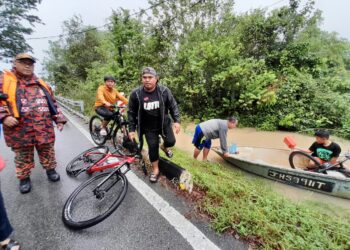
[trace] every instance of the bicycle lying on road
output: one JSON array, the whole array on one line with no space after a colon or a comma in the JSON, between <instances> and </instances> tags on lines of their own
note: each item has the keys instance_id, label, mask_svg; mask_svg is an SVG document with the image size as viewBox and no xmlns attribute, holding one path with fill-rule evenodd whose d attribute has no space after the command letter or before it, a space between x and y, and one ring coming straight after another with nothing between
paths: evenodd
<instances>
[{"instance_id":1,"label":"bicycle lying on road","mask_svg":"<svg viewBox=\"0 0 350 250\"><path fill-rule=\"evenodd\" d=\"M82 229L91 227L101 222L113 213L119 206L122 202L127 192L128 186L128 181L125 175L130 169L131 164L139 164L147 176L146 162L142 159L141 151L137 149L137 153L132 155L125 155L118 149L111 153L107 146L99 146L87 150L77 156L67 165L66 170L69 175L75 177L84 172L91 174L109 169L112 171L108 172L104 172L93 177L87 180L77 187L68 198L63 208L62 217L64 224L70 228L75 229Z\"/></svg>"}]
</instances>

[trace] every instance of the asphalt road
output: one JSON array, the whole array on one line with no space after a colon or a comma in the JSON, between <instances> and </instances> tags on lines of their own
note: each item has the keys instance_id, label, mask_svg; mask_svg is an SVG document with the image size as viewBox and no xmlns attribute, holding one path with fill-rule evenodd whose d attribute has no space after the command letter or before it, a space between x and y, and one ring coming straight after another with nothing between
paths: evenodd
<instances>
[{"instance_id":1,"label":"asphalt road","mask_svg":"<svg viewBox=\"0 0 350 250\"><path fill-rule=\"evenodd\" d=\"M183 250L197 248L192 245L162 216L158 212L133 186L129 185L128 193L120 207L108 218L103 222L91 228L79 231L73 231L65 227L61 219L62 209L65 201L70 194L88 176L80 176L76 179L68 177L65 172L65 165L75 156L81 152L93 146L86 137L82 135L72 122L68 122L63 132L56 132L56 156L58 163L57 171L61 174L61 181L53 184L47 180L46 174L38 162L38 157L36 156L36 166L32 172L32 191L24 195L20 194L18 188L18 181L15 176L15 171L12 151L6 147L4 140L0 138L0 153L8 166L0 173L1 189L10 220L15 230L13 237L20 242L23 250L50 249L87 249L179 249ZM207 223L196 219L191 219L193 224L209 239L221 249L247 249L246 245L227 235L219 235L212 231ZM194 209L179 198L170 191L163 188L160 184L150 186L173 207L183 215ZM78 123L87 129L87 126L78 119L73 119ZM145 183L149 184L146 178Z\"/></svg>"}]
</instances>

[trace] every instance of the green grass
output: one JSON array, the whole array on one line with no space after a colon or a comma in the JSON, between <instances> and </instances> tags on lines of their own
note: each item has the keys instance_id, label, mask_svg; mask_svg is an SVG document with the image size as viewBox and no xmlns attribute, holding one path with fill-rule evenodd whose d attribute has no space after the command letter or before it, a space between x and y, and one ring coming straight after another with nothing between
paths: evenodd
<instances>
[{"instance_id":1,"label":"green grass","mask_svg":"<svg viewBox=\"0 0 350 250\"><path fill-rule=\"evenodd\" d=\"M206 195L200 204L200 208L211 216L211 225L217 232L234 231L247 239L255 239L260 247L266 249L350 249L350 213L345 211L339 214L330 213L328 208L316 203L295 203L274 192L266 183L244 176L243 173L215 163L205 163L193 160L189 154L178 149L174 149L174 156L172 160L192 173L195 185L206 191Z\"/></svg>"}]
</instances>

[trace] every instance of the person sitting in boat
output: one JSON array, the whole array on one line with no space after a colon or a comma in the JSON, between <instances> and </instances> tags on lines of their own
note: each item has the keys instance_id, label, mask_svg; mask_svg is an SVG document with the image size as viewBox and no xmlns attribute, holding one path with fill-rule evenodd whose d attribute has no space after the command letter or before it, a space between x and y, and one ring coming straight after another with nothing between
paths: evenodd
<instances>
[{"instance_id":1,"label":"person sitting in boat","mask_svg":"<svg viewBox=\"0 0 350 250\"><path fill-rule=\"evenodd\" d=\"M234 129L237 125L238 121L235 117L231 116L227 120L219 119L212 119L201 123L196 126L195 133L192 142L195 147L193 156L196 160L203 148L203 161L207 161L207 159L211 146L211 140L219 138L220 142L221 149L225 157L229 157L227 142L227 133L228 129Z\"/></svg>"},{"instance_id":2,"label":"person sitting in boat","mask_svg":"<svg viewBox=\"0 0 350 250\"><path fill-rule=\"evenodd\" d=\"M330 135L328 131L324 130L319 130L315 132L316 141L311 145L309 149L312 154L311 154L321 165L327 163L332 164L332 165L337 163L337 160L341 152L341 147L336 143L329 140ZM317 167L313 161L310 161L308 167L312 169Z\"/></svg>"}]
</instances>

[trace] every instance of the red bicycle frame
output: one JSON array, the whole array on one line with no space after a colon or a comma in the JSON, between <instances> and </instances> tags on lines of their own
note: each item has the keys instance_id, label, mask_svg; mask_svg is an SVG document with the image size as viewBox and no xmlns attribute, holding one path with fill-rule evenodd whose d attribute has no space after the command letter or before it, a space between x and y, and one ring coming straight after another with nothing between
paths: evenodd
<instances>
[{"instance_id":1,"label":"red bicycle frame","mask_svg":"<svg viewBox=\"0 0 350 250\"><path fill-rule=\"evenodd\" d=\"M106 169L122 167L125 164L129 165L135 162L136 158L135 156L129 157L131 156L126 156L119 154L115 154L115 152L111 153L112 152L109 152L105 154L105 156L92 165L86 172L89 174L94 174L92 173L102 171ZM104 156L104 153L91 152L91 153L86 154L86 156L103 154ZM113 158L113 162L108 162L109 158L110 159Z\"/></svg>"}]
</instances>

